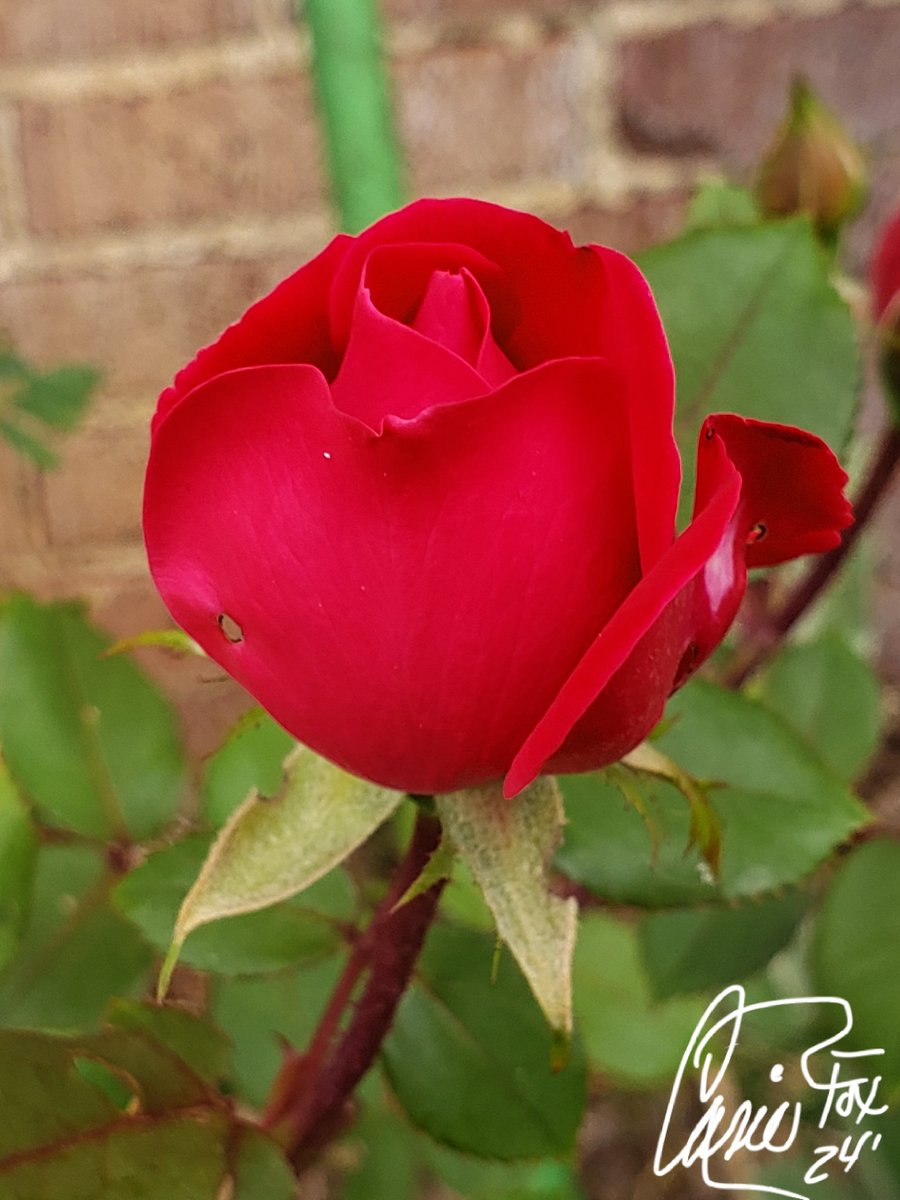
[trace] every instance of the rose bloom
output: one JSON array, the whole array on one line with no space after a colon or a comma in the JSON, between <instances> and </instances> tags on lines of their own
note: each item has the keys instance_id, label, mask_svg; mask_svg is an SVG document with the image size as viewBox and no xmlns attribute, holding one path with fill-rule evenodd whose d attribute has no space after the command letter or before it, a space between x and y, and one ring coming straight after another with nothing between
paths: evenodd
<instances>
[{"instance_id":1,"label":"rose bloom","mask_svg":"<svg viewBox=\"0 0 900 1200\"><path fill-rule=\"evenodd\" d=\"M881 231L877 240L876 251L871 270L871 280L876 320L881 320L887 315L890 308L892 315L900 316L900 281L900 206Z\"/></svg>"},{"instance_id":2,"label":"rose bloom","mask_svg":"<svg viewBox=\"0 0 900 1200\"><path fill-rule=\"evenodd\" d=\"M280 284L183 369L158 401L146 483L144 529L152 574L173 618L295 737L352 773L410 793L441 793L505 778L504 793L514 795L541 773L585 771L612 763L638 744L660 719L667 699L719 643L737 612L750 566L762 566L833 547L850 518L843 470L822 440L797 429L724 415L707 418L700 435L693 521L674 536L681 466L672 431L674 380L670 354L650 290L634 263L612 249L573 246L569 236L526 214L465 199L416 202L354 237L339 235L321 254Z\"/></svg>"}]
</instances>

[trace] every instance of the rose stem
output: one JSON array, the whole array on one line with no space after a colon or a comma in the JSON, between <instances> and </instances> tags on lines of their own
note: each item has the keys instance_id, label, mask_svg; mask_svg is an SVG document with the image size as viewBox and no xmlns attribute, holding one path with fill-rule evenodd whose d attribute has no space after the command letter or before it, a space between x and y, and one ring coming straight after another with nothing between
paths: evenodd
<instances>
[{"instance_id":1,"label":"rose stem","mask_svg":"<svg viewBox=\"0 0 900 1200\"><path fill-rule=\"evenodd\" d=\"M873 514L891 479L900 458L900 426L891 425L884 434L865 481L854 504L854 522L844 531L840 544L818 557L805 576L801 578L765 623L760 633L750 639L738 654L723 679L726 686L737 689L775 654L790 630L832 580L847 558Z\"/></svg>"},{"instance_id":2,"label":"rose stem","mask_svg":"<svg viewBox=\"0 0 900 1200\"><path fill-rule=\"evenodd\" d=\"M440 821L420 810L407 854L366 930L357 941L306 1052L290 1052L275 1082L262 1124L287 1132L287 1151L296 1168L302 1169L340 1128L344 1120L346 1103L355 1087L372 1064L385 1038L438 905L443 880L394 911L394 907L420 873L441 839ZM347 1027L330 1054L344 1012L365 969L370 973Z\"/></svg>"}]
</instances>

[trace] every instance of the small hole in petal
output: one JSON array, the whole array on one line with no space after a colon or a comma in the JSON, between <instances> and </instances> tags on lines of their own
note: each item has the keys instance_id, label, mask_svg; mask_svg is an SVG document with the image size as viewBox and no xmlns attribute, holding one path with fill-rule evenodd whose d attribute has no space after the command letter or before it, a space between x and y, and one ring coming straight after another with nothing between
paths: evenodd
<instances>
[{"instance_id":1,"label":"small hole in petal","mask_svg":"<svg viewBox=\"0 0 900 1200\"><path fill-rule=\"evenodd\" d=\"M697 643L691 641L681 658L676 671L672 686L672 692L678 689L692 672L697 662L699 650Z\"/></svg>"},{"instance_id":2,"label":"small hole in petal","mask_svg":"<svg viewBox=\"0 0 900 1200\"><path fill-rule=\"evenodd\" d=\"M712 425L708 425L705 432L705 437L707 441L712 440L715 434L715 430Z\"/></svg>"},{"instance_id":3,"label":"small hole in petal","mask_svg":"<svg viewBox=\"0 0 900 1200\"><path fill-rule=\"evenodd\" d=\"M767 525L761 522L757 522L751 529L747 537L747 544L752 545L762 540L767 535Z\"/></svg>"},{"instance_id":4,"label":"small hole in petal","mask_svg":"<svg viewBox=\"0 0 900 1200\"><path fill-rule=\"evenodd\" d=\"M234 618L223 612L218 615L217 620L218 625L227 641L233 644L241 643L244 637L242 628Z\"/></svg>"}]
</instances>

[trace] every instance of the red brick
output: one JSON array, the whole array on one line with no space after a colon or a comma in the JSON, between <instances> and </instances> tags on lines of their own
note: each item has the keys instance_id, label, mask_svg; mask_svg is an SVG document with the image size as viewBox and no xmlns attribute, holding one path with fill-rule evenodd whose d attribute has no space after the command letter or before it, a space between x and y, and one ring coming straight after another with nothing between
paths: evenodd
<instances>
[{"instance_id":1,"label":"red brick","mask_svg":"<svg viewBox=\"0 0 900 1200\"><path fill-rule=\"evenodd\" d=\"M296 252L284 251L256 259L215 258L177 266L135 267L127 265L71 275L24 280L0 289L0 327L7 330L22 353L46 365L61 361L84 360L102 368L108 393L125 396L146 394L148 403L200 346L210 341L251 302L306 259L319 247L298 247Z\"/></svg>"},{"instance_id":2,"label":"red brick","mask_svg":"<svg viewBox=\"0 0 900 1200\"><path fill-rule=\"evenodd\" d=\"M0 9L0 61L9 63L69 61L136 47L152 50L194 42L202 42L251 30L254 22L252 0L162 0L154 4L142 0L81 0L75 5L69 0L5 0Z\"/></svg>"},{"instance_id":3,"label":"red brick","mask_svg":"<svg viewBox=\"0 0 900 1200\"><path fill-rule=\"evenodd\" d=\"M0 498L3 510L0 514L0 577L3 581L2 586L10 586L10 573L2 567L3 557L40 548L45 541L44 530L44 513L38 472L0 437Z\"/></svg>"},{"instance_id":4,"label":"red brick","mask_svg":"<svg viewBox=\"0 0 900 1200\"><path fill-rule=\"evenodd\" d=\"M682 189L674 192L640 194L632 198L623 209L610 209L594 206L587 206L579 210L563 223L570 232L576 244L596 243L613 247L627 253L634 253L649 246L675 237L682 228L689 197Z\"/></svg>"},{"instance_id":5,"label":"red brick","mask_svg":"<svg viewBox=\"0 0 900 1200\"><path fill-rule=\"evenodd\" d=\"M149 420L151 412L147 405L147 424L111 430L88 430L74 434L66 442L59 468L45 475L44 486L51 541L53 545L70 545L82 542L109 542L136 539L140 536L141 492L149 442Z\"/></svg>"},{"instance_id":6,"label":"red brick","mask_svg":"<svg viewBox=\"0 0 900 1200\"><path fill-rule=\"evenodd\" d=\"M480 0L380 0L385 21L419 19L437 19L445 23L480 24L512 15L525 15L538 18L549 17L553 18L570 16L574 10L586 7L590 0L494 0L490 3Z\"/></svg>"},{"instance_id":7,"label":"red brick","mask_svg":"<svg viewBox=\"0 0 900 1200\"><path fill-rule=\"evenodd\" d=\"M500 46L474 45L445 47L421 58L397 63L396 84L399 125L410 158L413 187L419 191L466 186L486 182L511 182L536 177L573 180L578 174L589 137L584 120L586 103L579 93L579 50L574 40L559 36L531 49L515 52Z\"/></svg>"},{"instance_id":8,"label":"red brick","mask_svg":"<svg viewBox=\"0 0 900 1200\"><path fill-rule=\"evenodd\" d=\"M897 85L900 8L851 8L833 15L804 19L780 18L758 27L738 28L718 21L628 41L622 48L619 102L622 127L635 147L660 152L707 152L720 155L732 164L747 168L758 160L785 108L791 79L797 72L807 76L826 102L842 115L855 136L869 142L900 126L900 89Z\"/></svg>"},{"instance_id":9,"label":"red brick","mask_svg":"<svg viewBox=\"0 0 900 1200\"><path fill-rule=\"evenodd\" d=\"M23 102L21 108L23 159L31 228L38 234L125 230L148 224L225 218L238 215L287 213L320 198L319 141L308 85L298 72L250 81L217 81L137 98L95 97L51 103Z\"/></svg>"}]
</instances>

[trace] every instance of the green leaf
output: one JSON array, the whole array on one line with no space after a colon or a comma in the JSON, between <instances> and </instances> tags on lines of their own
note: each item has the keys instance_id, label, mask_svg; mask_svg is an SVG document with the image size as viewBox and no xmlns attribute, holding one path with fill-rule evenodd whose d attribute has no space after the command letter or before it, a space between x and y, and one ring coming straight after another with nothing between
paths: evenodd
<instances>
[{"instance_id":1,"label":"green leaf","mask_svg":"<svg viewBox=\"0 0 900 1200\"><path fill-rule=\"evenodd\" d=\"M354 1124L347 1149L359 1161L343 1182L340 1200L373 1200L383 1197L393 1200L415 1200L418 1192L417 1183L419 1168L416 1137L407 1125L385 1107L377 1108L367 1107L358 1121Z\"/></svg>"},{"instance_id":2,"label":"green leaf","mask_svg":"<svg viewBox=\"0 0 900 1200\"><path fill-rule=\"evenodd\" d=\"M498 932L514 955L551 1027L567 1039L571 1033L571 965L577 927L577 903L572 899L564 900L550 893L546 872L547 862L559 840L564 817L559 791L553 778L542 777L514 799L505 801L499 784L464 790L435 798L437 809L445 830L470 869L496 921Z\"/></svg>"},{"instance_id":3,"label":"green leaf","mask_svg":"<svg viewBox=\"0 0 900 1200\"><path fill-rule=\"evenodd\" d=\"M0 1163L0 1200L31 1200L35 1198L76 1197L86 1200L208 1200L217 1196L225 1174L228 1125L225 1114L202 1112L133 1119L123 1122L112 1122L72 1143L55 1146L47 1143L29 1155L15 1155Z\"/></svg>"},{"instance_id":4,"label":"green leaf","mask_svg":"<svg viewBox=\"0 0 900 1200\"><path fill-rule=\"evenodd\" d=\"M39 467L45 469L51 469L58 465L58 456L46 446L40 440L10 421L0 418L0 435L16 450L31 460Z\"/></svg>"},{"instance_id":5,"label":"green leaf","mask_svg":"<svg viewBox=\"0 0 900 1200\"><path fill-rule=\"evenodd\" d=\"M99 373L88 366L68 365L43 374L32 374L15 395L14 403L19 410L59 430L69 431L77 425L100 378Z\"/></svg>"},{"instance_id":6,"label":"green leaf","mask_svg":"<svg viewBox=\"0 0 900 1200\"><path fill-rule=\"evenodd\" d=\"M420 1153L435 1176L466 1200L584 1200L584 1194L578 1184L574 1167L553 1157L535 1162L500 1162L475 1159L419 1137Z\"/></svg>"},{"instance_id":7,"label":"green leaf","mask_svg":"<svg viewBox=\"0 0 900 1200\"><path fill-rule=\"evenodd\" d=\"M184 790L184 766L173 711L152 684L126 659L99 659L109 640L87 623L80 607L72 604L41 605L23 594L9 598L0 611L0 739L12 776L34 804L40 820L92 837L107 839L129 835L141 839L154 833L173 816Z\"/></svg>"},{"instance_id":8,"label":"green leaf","mask_svg":"<svg viewBox=\"0 0 900 1200\"><path fill-rule=\"evenodd\" d=\"M297 1194L297 1181L279 1146L255 1126L242 1126L230 1149L232 1158L235 1163L233 1193L228 1193L228 1200L294 1200Z\"/></svg>"},{"instance_id":9,"label":"green leaf","mask_svg":"<svg viewBox=\"0 0 900 1200\"><path fill-rule=\"evenodd\" d=\"M859 776L877 746L881 721L880 689L875 675L862 658L851 649L840 635L833 633L814 642L789 646L778 655L766 676L762 692L765 702L811 744L824 761L842 778L851 779Z\"/></svg>"},{"instance_id":10,"label":"green leaf","mask_svg":"<svg viewBox=\"0 0 900 1200\"><path fill-rule=\"evenodd\" d=\"M821 863L842 842L869 820L868 811L781 720L757 700L697 679L671 699L666 712L673 721L657 744L695 777L729 785L712 793L711 801L719 815L723 830L722 889L724 896L734 898L771 890L797 881Z\"/></svg>"},{"instance_id":11,"label":"green leaf","mask_svg":"<svg viewBox=\"0 0 900 1200\"><path fill-rule=\"evenodd\" d=\"M651 907L667 907L715 899L734 899L772 891L806 876L869 817L865 808L783 721L759 701L696 679L672 698L666 711L672 722L654 744L696 779L723 783L708 798L722 829L721 880L713 884L694 852L685 853L691 827L687 804L664 780L642 788L657 836L656 854L644 820L602 775L560 777L568 823L556 863L561 871L609 900Z\"/></svg>"},{"instance_id":12,"label":"green leaf","mask_svg":"<svg viewBox=\"0 0 900 1200\"><path fill-rule=\"evenodd\" d=\"M136 1197L179 1197L190 1200L215 1196L226 1169L227 1115L220 1101L170 1052L138 1033L112 1029L84 1038L61 1038L18 1030L0 1033L0 1196L6 1200L59 1196L130 1200ZM118 1076L134 1099L124 1111L115 1100L117 1089L108 1085Z\"/></svg>"},{"instance_id":13,"label":"green leaf","mask_svg":"<svg viewBox=\"0 0 900 1200\"><path fill-rule=\"evenodd\" d=\"M716 785L697 780L645 740L621 760L622 768L672 782L687 802L691 817L688 847L696 845L713 879L717 880L720 874L721 846L721 829L715 812L710 803L708 793ZM624 774L615 780L636 810L644 819L652 836L654 831L652 820L640 795L626 785Z\"/></svg>"},{"instance_id":14,"label":"green leaf","mask_svg":"<svg viewBox=\"0 0 900 1200\"><path fill-rule=\"evenodd\" d=\"M706 1008L707 998L679 998L662 1002L654 1001L641 958L636 930L606 914L592 912L583 915L575 954L574 989L576 1015L592 1067L627 1087L652 1086L673 1079L693 1031Z\"/></svg>"},{"instance_id":15,"label":"green leaf","mask_svg":"<svg viewBox=\"0 0 900 1200\"><path fill-rule=\"evenodd\" d=\"M207 761L201 788L201 807L204 818L217 828L221 826L254 789L262 796L274 796L284 780L284 760L296 746L296 741L260 708L254 708L240 720L221 746Z\"/></svg>"},{"instance_id":16,"label":"green leaf","mask_svg":"<svg viewBox=\"0 0 900 1200\"><path fill-rule=\"evenodd\" d=\"M214 1093L190 1068L181 1057L143 1031L108 1028L70 1039L66 1043L77 1062L85 1059L109 1068L131 1086L137 1112L158 1116L172 1108L200 1105L214 1099ZM19 1031L8 1031L5 1036L16 1037Z\"/></svg>"},{"instance_id":17,"label":"green leaf","mask_svg":"<svg viewBox=\"0 0 900 1200\"><path fill-rule=\"evenodd\" d=\"M183 903L175 925L172 949L176 953L189 933L221 917L252 912L274 904L309 887L338 864L387 819L403 798L403 794L373 785L348 774L301 746L285 765L285 780L278 794L270 800L252 795L234 813L218 836L197 879Z\"/></svg>"},{"instance_id":18,"label":"green leaf","mask_svg":"<svg viewBox=\"0 0 900 1200\"><path fill-rule=\"evenodd\" d=\"M46 845L39 851L32 906L16 960L0 978L0 1025L70 1030L95 1027L113 994L129 997L146 989L153 957L136 930L109 906L109 891L112 880L100 855L89 847Z\"/></svg>"},{"instance_id":19,"label":"green leaf","mask_svg":"<svg viewBox=\"0 0 900 1200\"><path fill-rule=\"evenodd\" d=\"M310 1040L344 965L344 957L336 955L326 960L262 978L216 978L211 981L211 1014L217 1025L228 1034L233 1043L231 1087L247 1104L264 1106L283 1058L283 1043L287 1042L296 1047L304 1047Z\"/></svg>"},{"instance_id":20,"label":"green leaf","mask_svg":"<svg viewBox=\"0 0 900 1200\"><path fill-rule=\"evenodd\" d=\"M118 1115L106 1096L83 1079L74 1068L74 1055L68 1042L45 1034L17 1030L0 1032L0 1181L3 1177L4 1162L10 1155L27 1153L45 1144L73 1138L82 1132Z\"/></svg>"},{"instance_id":21,"label":"green leaf","mask_svg":"<svg viewBox=\"0 0 900 1200\"><path fill-rule=\"evenodd\" d=\"M448 926L435 926L427 940L414 983L402 999L393 1028L383 1047L383 1059L392 1088L412 1122L438 1140L477 1156L504 1160L560 1154L570 1151L580 1121L585 1098L584 1062L578 1042L574 1041L567 1065L555 1075L550 1069L551 1033L515 965L504 955L492 984L493 941L472 931Z\"/></svg>"},{"instance_id":22,"label":"green leaf","mask_svg":"<svg viewBox=\"0 0 900 1200\"><path fill-rule=\"evenodd\" d=\"M457 850L451 839L444 830L439 845L432 853L419 874L413 881L394 906L396 910L431 889L437 883L451 879L457 860Z\"/></svg>"},{"instance_id":23,"label":"green leaf","mask_svg":"<svg viewBox=\"0 0 900 1200\"><path fill-rule=\"evenodd\" d=\"M107 1023L112 1027L145 1034L174 1052L200 1079L213 1083L225 1077L229 1069L230 1041L222 1032L205 1020L177 1007L118 999L114 999L106 1016Z\"/></svg>"},{"instance_id":24,"label":"green leaf","mask_svg":"<svg viewBox=\"0 0 900 1200\"><path fill-rule=\"evenodd\" d=\"M808 906L808 898L802 892L793 891L784 896L770 896L757 903L746 902L738 906L717 905L699 909L661 912L647 915L639 925L639 937L650 984L655 998L666 999L675 995L714 989L743 980L761 968L790 941Z\"/></svg>"},{"instance_id":25,"label":"green leaf","mask_svg":"<svg viewBox=\"0 0 900 1200\"><path fill-rule=\"evenodd\" d=\"M871 1061L896 1097L900 1094L900 1023L896 1020L900 1004L900 843L890 840L873 840L858 847L845 859L835 875L821 911L813 961L817 984L826 994L838 996L850 1002L855 1022L849 1040L858 1049L878 1048L886 1051L884 1058Z\"/></svg>"},{"instance_id":26,"label":"green leaf","mask_svg":"<svg viewBox=\"0 0 900 1200\"><path fill-rule=\"evenodd\" d=\"M851 431L860 379L860 359L850 311L829 280L828 262L808 222L801 219L756 226L696 230L671 243L647 251L639 259L656 297L673 353L678 381L676 432L684 460L686 511L692 499L696 439L704 417L715 411L736 412L749 417L797 425L813 431L840 450Z\"/></svg>"},{"instance_id":27,"label":"green leaf","mask_svg":"<svg viewBox=\"0 0 900 1200\"><path fill-rule=\"evenodd\" d=\"M684 798L673 785L660 781L633 780L634 786L639 787L653 828L623 795L612 776L603 773L559 777L567 818L563 843L554 860L560 872L611 902L652 907L668 907L708 901L721 896L721 887L713 882L696 849L687 850L690 834L690 811Z\"/></svg>"},{"instance_id":28,"label":"green leaf","mask_svg":"<svg viewBox=\"0 0 900 1200\"><path fill-rule=\"evenodd\" d=\"M458 923L464 924L485 932L493 932L496 928L494 919L485 901L482 893L475 882L468 867L461 859L457 858L453 865L452 873L440 901L442 914Z\"/></svg>"},{"instance_id":29,"label":"green leaf","mask_svg":"<svg viewBox=\"0 0 900 1200\"><path fill-rule=\"evenodd\" d=\"M752 193L745 188L725 182L701 184L691 201L686 221L685 232L698 230L715 229L759 224L761 217Z\"/></svg>"},{"instance_id":30,"label":"green leaf","mask_svg":"<svg viewBox=\"0 0 900 1200\"><path fill-rule=\"evenodd\" d=\"M345 873L336 870L313 885L303 897L280 903L263 912L248 913L222 919L191 934L183 948L183 961L196 968L229 975L278 971L302 961L333 952L343 941L336 923L352 916L355 897ZM112 896L119 911L136 925L151 945L163 952L171 945L177 913L209 852L210 840L207 835L194 835L159 851L121 880Z\"/></svg>"},{"instance_id":31,"label":"green leaf","mask_svg":"<svg viewBox=\"0 0 900 1200\"><path fill-rule=\"evenodd\" d=\"M22 933L27 921L38 848L37 836L29 814L2 759L0 759L0 971L4 968L15 954Z\"/></svg>"}]
</instances>

